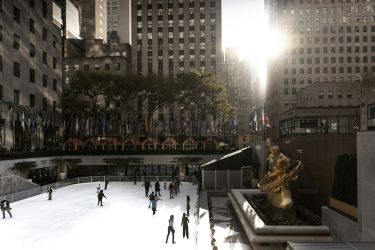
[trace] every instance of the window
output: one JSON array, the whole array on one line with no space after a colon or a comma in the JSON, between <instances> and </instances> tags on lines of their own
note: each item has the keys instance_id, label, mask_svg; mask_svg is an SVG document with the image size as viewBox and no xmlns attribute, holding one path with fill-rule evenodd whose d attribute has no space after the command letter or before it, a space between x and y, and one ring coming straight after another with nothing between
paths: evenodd
<instances>
[{"instance_id":1,"label":"window","mask_svg":"<svg viewBox=\"0 0 375 250\"><path fill-rule=\"evenodd\" d=\"M47 10L48 12L47 3L46 1L43 1L42 10L44 19L45 18L47 18Z\"/></svg>"},{"instance_id":2,"label":"window","mask_svg":"<svg viewBox=\"0 0 375 250\"><path fill-rule=\"evenodd\" d=\"M47 88L48 84L48 82L47 75L43 74L43 87Z\"/></svg>"},{"instance_id":3,"label":"window","mask_svg":"<svg viewBox=\"0 0 375 250\"><path fill-rule=\"evenodd\" d=\"M29 76L29 77L31 83L35 83L35 70L34 69L30 69Z\"/></svg>"},{"instance_id":4,"label":"window","mask_svg":"<svg viewBox=\"0 0 375 250\"><path fill-rule=\"evenodd\" d=\"M53 69L56 69L57 67L57 58L53 57Z\"/></svg>"},{"instance_id":5,"label":"window","mask_svg":"<svg viewBox=\"0 0 375 250\"><path fill-rule=\"evenodd\" d=\"M43 41L47 41L48 32L47 29L43 28L42 34L43 40Z\"/></svg>"},{"instance_id":6,"label":"window","mask_svg":"<svg viewBox=\"0 0 375 250\"><path fill-rule=\"evenodd\" d=\"M67 77L66 76L64 80L65 84L69 84L70 80L68 76Z\"/></svg>"},{"instance_id":7,"label":"window","mask_svg":"<svg viewBox=\"0 0 375 250\"><path fill-rule=\"evenodd\" d=\"M47 98L43 97L43 110L46 111L47 111Z\"/></svg>"},{"instance_id":8,"label":"window","mask_svg":"<svg viewBox=\"0 0 375 250\"><path fill-rule=\"evenodd\" d=\"M100 65L99 64L95 64L94 67L95 70L100 70Z\"/></svg>"},{"instance_id":9,"label":"window","mask_svg":"<svg viewBox=\"0 0 375 250\"><path fill-rule=\"evenodd\" d=\"M333 91L328 91L328 94L327 95L328 99L332 99L333 97Z\"/></svg>"},{"instance_id":10,"label":"window","mask_svg":"<svg viewBox=\"0 0 375 250\"><path fill-rule=\"evenodd\" d=\"M323 99L324 98L324 94L323 91L319 91L318 93L318 97L319 99Z\"/></svg>"},{"instance_id":11,"label":"window","mask_svg":"<svg viewBox=\"0 0 375 250\"><path fill-rule=\"evenodd\" d=\"M47 54L44 50L43 53L43 64L47 64Z\"/></svg>"},{"instance_id":12,"label":"window","mask_svg":"<svg viewBox=\"0 0 375 250\"><path fill-rule=\"evenodd\" d=\"M53 35L53 37L52 41L53 47L56 47L57 41L57 37Z\"/></svg>"},{"instance_id":13,"label":"window","mask_svg":"<svg viewBox=\"0 0 375 250\"><path fill-rule=\"evenodd\" d=\"M348 99L352 98L352 91L348 91L347 94L347 98L350 98Z\"/></svg>"},{"instance_id":14,"label":"window","mask_svg":"<svg viewBox=\"0 0 375 250\"><path fill-rule=\"evenodd\" d=\"M29 100L30 104L30 108L34 108L36 103L35 95L31 94L30 93Z\"/></svg>"},{"instance_id":15,"label":"window","mask_svg":"<svg viewBox=\"0 0 375 250\"><path fill-rule=\"evenodd\" d=\"M19 105L20 103L20 91L15 89L14 90L14 95L13 102L15 105Z\"/></svg>"},{"instance_id":16,"label":"window","mask_svg":"<svg viewBox=\"0 0 375 250\"><path fill-rule=\"evenodd\" d=\"M29 5L31 8L35 8L35 0L29 0Z\"/></svg>"},{"instance_id":17,"label":"window","mask_svg":"<svg viewBox=\"0 0 375 250\"><path fill-rule=\"evenodd\" d=\"M3 62L2 55L0 55L0 72L4 71L3 70Z\"/></svg>"},{"instance_id":18,"label":"window","mask_svg":"<svg viewBox=\"0 0 375 250\"><path fill-rule=\"evenodd\" d=\"M3 39L3 28L0 24L0 41L4 40Z\"/></svg>"},{"instance_id":19,"label":"window","mask_svg":"<svg viewBox=\"0 0 375 250\"><path fill-rule=\"evenodd\" d=\"M20 37L18 35L14 34L13 47L13 48L18 50L20 45L19 43L20 41Z\"/></svg>"},{"instance_id":20,"label":"window","mask_svg":"<svg viewBox=\"0 0 375 250\"><path fill-rule=\"evenodd\" d=\"M13 62L13 74L14 76L19 78L20 76L20 64L17 62Z\"/></svg>"},{"instance_id":21,"label":"window","mask_svg":"<svg viewBox=\"0 0 375 250\"><path fill-rule=\"evenodd\" d=\"M85 71L89 71L89 64L84 64L84 69Z\"/></svg>"},{"instance_id":22,"label":"window","mask_svg":"<svg viewBox=\"0 0 375 250\"><path fill-rule=\"evenodd\" d=\"M29 28L30 32L35 34L35 22L31 17L29 23Z\"/></svg>"},{"instance_id":23,"label":"window","mask_svg":"<svg viewBox=\"0 0 375 250\"><path fill-rule=\"evenodd\" d=\"M19 24L20 22L20 10L18 8L14 7L13 8L13 21Z\"/></svg>"},{"instance_id":24,"label":"window","mask_svg":"<svg viewBox=\"0 0 375 250\"><path fill-rule=\"evenodd\" d=\"M34 45L30 43L29 48L29 55L31 58L35 58L35 46Z\"/></svg>"},{"instance_id":25,"label":"window","mask_svg":"<svg viewBox=\"0 0 375 250\"><path fill-rule=\"evenodd\" d=\"M106 70L104 71L109 71L110 69L110 64L106 63L104 69Z\"/></svg>"},{"instance_id":26,"label":"window","mask_svg":"<svg viewBox=\"0 0 375 250\"><path fill-rule=\"evenodd\" d=\"M120 63L115 63L115 70L120 70Z\"/></svg>"},{"instance_id":27,"label":"window","mask_svg":"<svg viewBox=\"0 0 375 250\"><path fill-rule=\"evenodd\" d=\"M57 91L57 79L53 79L53 91Z\"/></svg>"}]
</instances>

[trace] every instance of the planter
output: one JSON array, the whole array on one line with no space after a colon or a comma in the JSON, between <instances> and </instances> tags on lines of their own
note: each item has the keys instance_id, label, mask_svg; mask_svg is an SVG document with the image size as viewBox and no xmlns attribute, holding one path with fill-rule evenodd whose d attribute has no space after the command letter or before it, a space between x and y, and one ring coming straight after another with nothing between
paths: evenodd
<instances>
[{"instance_id":1,"label":"planter","mask_svg":"<svg viewBox=\"0 0 375 250\"><path fill-rule=\"evenodd\" d=\"M349 204L333 198L331 196L329 199L329 205L334 208L348 215L357 219L358 219L358 211L357 207L355 207Z\"/></svg>"}]
</instances>

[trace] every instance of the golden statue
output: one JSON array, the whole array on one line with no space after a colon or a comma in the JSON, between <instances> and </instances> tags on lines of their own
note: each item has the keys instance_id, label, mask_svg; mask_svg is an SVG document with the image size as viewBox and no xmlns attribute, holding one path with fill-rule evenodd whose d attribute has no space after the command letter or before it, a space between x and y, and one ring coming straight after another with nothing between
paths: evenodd
<instances>
[{"instance_id":1,"label":"golden statue","mask_svg":"<svg viewBox=\"0 0 375 250\"><path fill-rule=\"evenodd\" d=\"M272 145L270 139L266 139L267 146L269 153L267 159L269 166L272 171L270 171L262 178L258 184L260 190L268 193L268 200L274 208L281 209L293 209L293 203L291 193L288 184L289 181L296 180L298 177L299 172L303 169L303 165L301 161L296 161L292 163L288 157L281 153L279 147L276 145ZM292 214L289 218L294 217Z\"/></svg>"}]
</instances>

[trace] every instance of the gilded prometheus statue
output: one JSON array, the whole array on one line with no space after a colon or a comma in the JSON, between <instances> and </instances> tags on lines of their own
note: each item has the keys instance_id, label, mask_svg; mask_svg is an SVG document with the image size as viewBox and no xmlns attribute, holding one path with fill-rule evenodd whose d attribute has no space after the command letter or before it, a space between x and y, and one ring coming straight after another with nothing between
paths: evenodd
<instances>
[{"instance_id":1,"label":"gilded prometheus statue","mask_svg":"<svg viewBox=\"0 0 375 250\"><path fill-rule=\"evenodd\" d=\"M267 159L269 165L271 170L262 178L258 184L260 190L268 193L268 199L272 206L276 208L283 209L293 208L293 203L291 193L288 184L289 181L297 180L299 172L303 169L303 165L301 161L292 162L288 157L281 153L279 147L271 143L270 139L267 139L267 145L269 153Z\"/></svg>"}]
</instances>

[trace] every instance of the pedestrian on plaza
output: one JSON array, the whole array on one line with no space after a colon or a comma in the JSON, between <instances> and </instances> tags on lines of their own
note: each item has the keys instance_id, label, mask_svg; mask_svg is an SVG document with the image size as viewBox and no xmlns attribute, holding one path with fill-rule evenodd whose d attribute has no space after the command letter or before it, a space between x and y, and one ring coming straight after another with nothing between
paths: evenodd
<instances>
[{"instance_id":1,"label":"pedestrian on plaza","mask_svg":"<svg viewBox=\"0 0 375 250\"><path fill-rule=\"evenodd\" d=\"M164 190L168 189L167 188L167 180L165 178L164 183Z\"/></svg>"},{"instance_id":2,"label":"pedestrian on plaza","mask_svg":"<svg viewBox=\"0 0 375 250\"><path fill-rule=\"evenodd\" d=\"M47 189L48 196L48 200L52 200L52 194L54 190L53 190L51 186L48 186Z\"/></svg>"},{"instance_id":3,"label":"pedestrian on plaza","mask_svg":"<svg viewBox=\"0 0 375 250\"><path fill-rule=\"evenodd\" d=\"M107 176L105 179L105 186L104 190L107 190L107 187L108 185L111 181L109 177Z\"/></svg>"},{"instance_id":4,"label":"pedestrian on plaza","mask_svg":"<svg viewBox=\"0 0 375 250\"><path fill-rule=\"evenodd\" d=\"M174 226L174 215L171 215L169 220L168 223L168 233L166 239L166 244L168 243L168 239L171 232L172 234L172 244L173 244L177 243L174 240L174 235L175 231Z\"/></svg>"},{"instance_id":5,"label":"pedestrian on plaza","mask_svg":"<svg viewBox=\"0 0 375 250\"><path fill-rule=\"evenodd\" d=\"M178 184L177 177L174 181L173 185L174 189L174 196L177 196L178 190Z\"/></svg>"},{"instance_id":6,"label":"pedestrian on plaza","mask_svg":"<svg viewBox=\"0 0 375 250\"><path fill-rule=\"evenodd\" d=\"M186 204L187 216L189 216L190 204L190 199L189 194L187 197Z\"/></svg>"},{"instance_id":7,"label":"pedestrian on plaza","mask_svg":"<svg viewBox=\"0 0 375 250\"><path fill-rule=\"evenodd\" d=\"M188 226L189 220L185 213L183 213L182 221L181 222L181 226L183 226L183 238L185 238L185 234L188 240L189 238L189 233Z\"/></svg>"},{"instance_id":8,"label":"pedestrian on plaza","mask_svg":"<svg viewBox=\"0 0 375 250\"><path fill-rule=\"evenodd\" d=\"M158 194L161 198L160 189L160 184L157 179L154 185L155 189L155 194L157 195Z\"/></svg>"},{"instance_id":9,"label":"pedestrian on plaza","mask_svg":"<svg viewBox=\"0 0 375 250\"><path fill-rule=\"evenodd\" d=\"M98 207L100 202L101 207L102 205L103 207L102 202L103 197L107 199L107 198L104 193L103 190L100 190L99 194L98 195L98 205L97 203Z\"/></svg>"},{"instance_id":10,"label":"pedestrian on plaza","mask_svg":"<svg viewBox=\"0 0 375 250\"><path fill-rule=\"evenodd\" d=\"M168 189L170 194L170 199L173 199L174 197L173 193L174 195L174 187L173 180L169 185Z\"/></svg>"},{"instance_id":11,"label":"pedestrian on plaza","mask_svg":"<svg viewBox=\"0 0 375 250\"><path fill-rule=\"evenodd\" d=\"M155 197L155 195L153 191L149 196L149 205L148 207L149 209L152 203L152 201Z\"/></svg>"},{"instance_id":12,"label":"pedestrian on plaza","mask_svg":"<svg viewBox=\"0 0 375 250\"><path fill-rule=\"evenodd\" d=\"M0 203L0 207L2 212L3 218L4 220L5 218L5 211L7 211L10 216L11 219L12 217L12 215L10 211L12 208L11 209L10 204L6 197L7 196L4 196Z\"/></svg>"},{"instance_id":13,"label":"pedestrian on plaza","mask_svg":"<svg viewBox=\"0 0 375 250\"><path fill-rule=\"evenodd\" d=\"M100 183L99 182L97 189L97 193L98 195L101 189Z\"/></svg>"}]
</instances>

